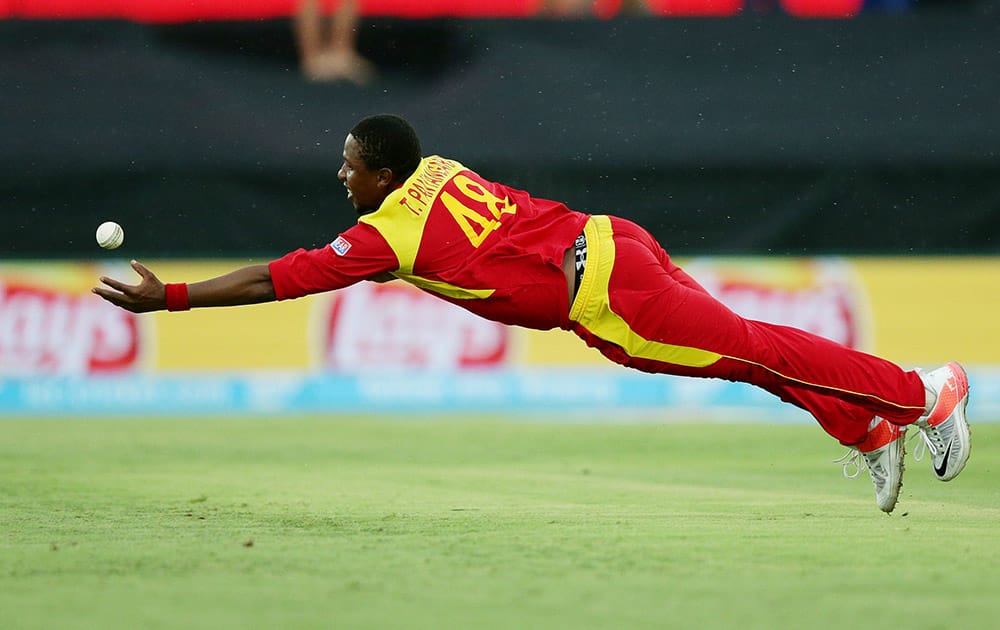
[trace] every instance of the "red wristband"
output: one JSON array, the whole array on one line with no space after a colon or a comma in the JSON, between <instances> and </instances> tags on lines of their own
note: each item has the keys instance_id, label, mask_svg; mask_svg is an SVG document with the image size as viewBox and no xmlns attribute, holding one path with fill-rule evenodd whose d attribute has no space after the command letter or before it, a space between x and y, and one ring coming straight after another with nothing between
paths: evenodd
<instances>
[{"instance_id":1,"label":"red wristband","mask_svg":"<svg viewBox=\"0 0 1000 630\"><path fill-rule=\"evenodd\" d=\"M190 305L187 286L187 283L167 283L165 286L165 295L166 307L168 311L185 311L191 309Z\"/></svg>"}]
</instances>

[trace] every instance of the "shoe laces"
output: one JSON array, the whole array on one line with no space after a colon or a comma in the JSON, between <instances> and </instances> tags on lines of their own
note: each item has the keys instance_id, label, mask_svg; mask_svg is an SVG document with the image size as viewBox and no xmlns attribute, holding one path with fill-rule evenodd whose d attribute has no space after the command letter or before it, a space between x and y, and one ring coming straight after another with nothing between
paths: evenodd
<instances>
[{"instance_id":1,"label":"shoe laces","mask_svg":"<svg viewBox=\"0 0 1000 630\"><path fill-rule=\"evenodd\" d=\"M843 474L845 478L852 479L856 478L861 472L862 468L862 454L860 450L856 448L850 447L847 452L840 458L833 460L833 463L837 463L842 464Z\"/></svg>"},{"instance_id":2,"label":"shoe laces","mask_svg":"<svg viewBox=\"0 0 1000 630\"><path fill-rule=\"evenodd\" d=\"M936 457L944 448L944 442L943 437L937 427L930 426L920 428L913 437L909 438L908 443L917 440L916 444L912 449L913 457L915 461L921 461L928 450L932 457Z\"/></svg>"}]
</instances>

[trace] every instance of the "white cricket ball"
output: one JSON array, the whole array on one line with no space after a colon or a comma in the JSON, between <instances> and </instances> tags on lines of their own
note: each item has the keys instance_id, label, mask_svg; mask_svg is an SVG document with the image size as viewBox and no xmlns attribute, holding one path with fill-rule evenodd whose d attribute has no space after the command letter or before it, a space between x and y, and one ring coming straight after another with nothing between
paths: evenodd
<instances>
[{"instance_id":1,"label":"white cricket ball","mask_svg":"<svg viewBox=\"0 0 1000 630\"><path fill-rule=\"evenodd\" d=\"M102 248L109 249L115 249L123 243L124 237L124 233L122 227L114 221L106 221L99 226L96 232L96 238L97 242Z\"/></svg>"}]
</instances>

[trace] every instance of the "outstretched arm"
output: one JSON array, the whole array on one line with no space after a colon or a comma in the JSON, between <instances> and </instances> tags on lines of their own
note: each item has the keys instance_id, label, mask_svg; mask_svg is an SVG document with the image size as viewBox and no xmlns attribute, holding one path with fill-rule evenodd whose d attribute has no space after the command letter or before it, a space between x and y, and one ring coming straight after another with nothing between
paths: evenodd
<instances>
[{"instance_id":1,"label":"outstretched arm","mask_svg":"<svg viewBox=\"0 0 1000 630\"><path fill-rule=\"evenodd\" d=\"M187 285L188 301L191 307L230 306L268 302L276 299L268 265L261 264L244 267L221 276ZM135 313L163 310L167 308L165 286L148 268L133 260L131 265L141 278L140 284L130 285L108 277L101 277L100 282L105 286L96 286L92 291L113 304Z\"/></svg>"}]
</instances>

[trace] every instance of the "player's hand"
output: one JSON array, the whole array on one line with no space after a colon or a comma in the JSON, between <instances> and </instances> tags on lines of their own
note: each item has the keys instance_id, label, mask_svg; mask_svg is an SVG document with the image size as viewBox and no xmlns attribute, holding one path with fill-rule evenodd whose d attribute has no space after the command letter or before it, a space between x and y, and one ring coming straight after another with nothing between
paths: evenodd
<instances>
[{"instance_id":1,"label":"player's hand","mask_svg":"<svg viewBox=\"0 0 1000 630\"><path fill-rule=\"evenodd\" d=\"M138 285L130 285L102 275L99 279L104 286L93 287L92 292L115 305L132 312L140 313L166 309L165 285L151 271L138 262L133 260L130 265L142 279Z\"/></svg>"}]
</instances>

